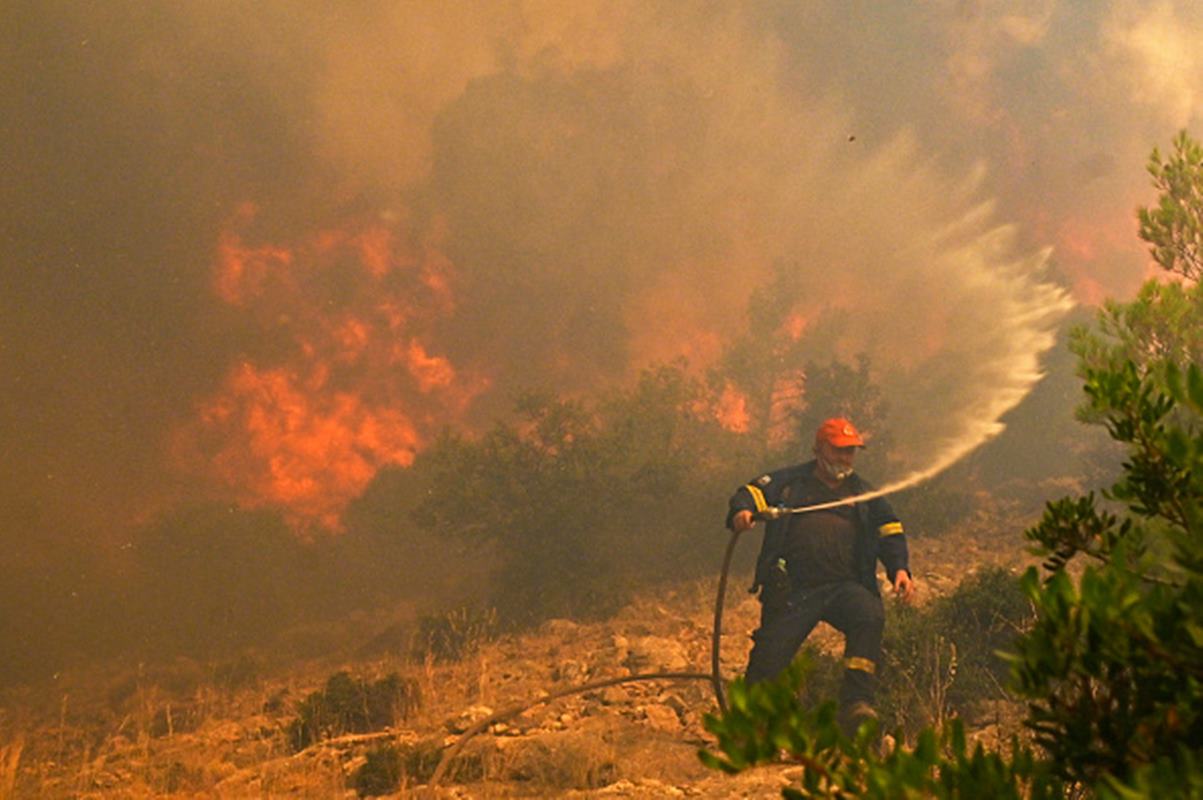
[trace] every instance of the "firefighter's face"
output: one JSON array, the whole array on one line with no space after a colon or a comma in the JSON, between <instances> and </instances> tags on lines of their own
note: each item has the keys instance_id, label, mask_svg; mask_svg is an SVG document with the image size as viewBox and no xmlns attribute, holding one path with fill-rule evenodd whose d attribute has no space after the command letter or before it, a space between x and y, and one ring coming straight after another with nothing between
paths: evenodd
<instances>
[{"instance_id":1,"label":"firefighter's face","mask_svg":"<svg viewBox=\"0 0 1203 800\"><path fill-rule=\"evenodd\" d=\"M816 452L820 468L828 479L841 482L853 472L853 463L858 449L856 446L838 447L824 441L816 444Z\"/></svg>"}]
</instances>

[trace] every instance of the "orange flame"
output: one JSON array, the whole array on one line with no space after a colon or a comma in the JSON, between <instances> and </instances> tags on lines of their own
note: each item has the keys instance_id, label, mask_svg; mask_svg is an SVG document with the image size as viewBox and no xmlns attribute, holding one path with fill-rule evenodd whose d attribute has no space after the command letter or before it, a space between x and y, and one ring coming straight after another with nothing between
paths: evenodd
<instances>
[{"instance_id":1,"label":"orange flame","mask_svg":"<svg viewBox=\"0 0 1203 800\"><path fill-rule=\"evenodd\" d=\"M785 320L782 326L783 333L788 337L790 341L799 341L808 325L808 320L801 313L794 311L789 314Z\"/></svg>"},{"instance_id":2,"label":"orange flame","mask_svg":"<svg viewBox=\"0 0 1203 800\"><path fill-rule=\"evenodd\" d=\"M199 414L204 425L240 432L240 439L219 449L212 463L215 473L226 485L243 487L244 493L239 499L251 505L278 505L287 508L294 522L302 524L313 521L336 531L340 526L339 516L345 505L359 495L380 467L388 464L409 465L421 440L411 421L399 410L369 405L353 393L315 391L307 382L285 369L264 370L245 362L228 375L221 393L202 405Z\"/></svg>"},{"instance_id":3,"label":"orange flame","mask_svg":"<svg viewBox=\"0 0 1203 800\"><path fill-rule=\"evenodd\" d=\"M719 397L714 411L719 424L726 430L737 433L744 433L748 431L750 423L750 416L747 406L747 397L733 386L727 383Z\"/></svg>"},{"instance_id":4,"label":"orange flame","mask_svg":"<svg viewBox=\"0 0 1203 800\"><path fill-rule=\"evenodd\" d=\"M239 237L229 232L222 232L218 247L219 269L214 279L214 289L222 300L232 305L240 306L263 291L265 285L274 271L287 268L292 262L292 254L284 249L270 246L246 247Z\"/></svg>"},{"instance_id":5,"label":"orange flame","mask_svg":"<svg viewBox=\"0 0 1203 800\"><path fill-rule=\"evenodd\" d=\"M435 389L448 387L452 384L455 378L454 368L446 358L428 355L424 347L418 341L411 341L404 353L404 360L423 393L429 393Z\"/></svg>"},{"instance_id":6,"label":"orange flame","mask_svg":"<svg viewBox=\"0 0 1203 800\"><path fill-rule=\"evenodd\" d=\"M177 455L244 505L282 507L296 527L340 530L342 510L360 495L382 466L409 466L429 430L454 420L489 383L480 375L465 376L430 344L430 327L453 308L454 269L439 248L446 231L440 221L423 234L379 223L328 229L288 246L244 242L258 210L245 203L218 242L212 287L219 298L246 313L262 333L261 355L248 354L228 372L219 390L198 404L196 417L177 436Z\"/></svg>"}]
</instances>

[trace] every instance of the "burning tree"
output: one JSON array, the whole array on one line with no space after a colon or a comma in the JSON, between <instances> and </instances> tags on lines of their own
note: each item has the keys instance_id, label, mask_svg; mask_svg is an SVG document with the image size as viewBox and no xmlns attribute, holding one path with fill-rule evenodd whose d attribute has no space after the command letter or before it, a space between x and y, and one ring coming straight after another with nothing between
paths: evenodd
<instances>
[{"instance_id":1,"label":"burning tree","mask_svg":"<svg viewBox=\"0 0 1203 800\"><path fill-rule=\"evenodd\" d=\"M1196 248L1182 244L1184 229L1197 238L1203 211L1203 150L1184 133L1175 140L1177 155L1167 165L1154 150L1149 168L1162 195L1158 211L1141 210L1141 235L1164 268L1187 279L1186 283L1148 283L1131 304L1110 303L1100 312L1097 330L1078 330L1074 340L1086 396L1082 418L1103 425L1128 452L1122 476L1107 492L1049 502L1042 521L1026 534L1046 560L1044 573L1032 567L1021 580L1037 612L1036 624L1014 645L1012 689L1029 703L1026 724L1035 734L1036 751L1014 745L1010 755L968 750L960 724L921 733L913 751L900 746L883 758L876 753L871 722L851 742L838 735L833 708L804 709L795 697L802 670L794 669L782 682L746 687L737 682L730 694L731 712L709 721L723 755L702 753L708 764L731 772L776 757L783 749L807 766L800 787L785 790L787 796L1059 797L1089 793L1100 797L1199 796L1203 791L1203 573L1203 312ZM1065 568L1075 558L1087 562L1072 574Z\"/></svg>"}]
</instances>

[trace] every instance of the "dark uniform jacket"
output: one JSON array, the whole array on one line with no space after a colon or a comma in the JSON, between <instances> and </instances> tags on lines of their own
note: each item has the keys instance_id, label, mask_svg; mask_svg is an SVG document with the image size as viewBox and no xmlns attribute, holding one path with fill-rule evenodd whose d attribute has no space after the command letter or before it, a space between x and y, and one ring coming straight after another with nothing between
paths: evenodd
<instances>
[{"instance_id":1,"label":"dark uniform jacket","mask_svg":"<svg viewBox=\"0 0 1203 800\"><path fill-rule=\"evenodd\" d=\"M902 525L889 503L882 496L852 505L856 536L854 559L857 580L875 594L880 594L876 577L876 563L880 558L891 582L899 570L909 570L907 544ZM806 463L783 468L762 476L737 489L730 500L726 526L731 527L734 515L741 510L760 511L770 506L795 507L789 496L797 493L798 482L814 475L817 463L813 460ZM785 553L785 538L790 522L790 514L766 523L762 548L757 561L755 589L769 582ZM854 472L846 481L852 494L860 495L873 489Z\"/></svg>"}]
</instances>

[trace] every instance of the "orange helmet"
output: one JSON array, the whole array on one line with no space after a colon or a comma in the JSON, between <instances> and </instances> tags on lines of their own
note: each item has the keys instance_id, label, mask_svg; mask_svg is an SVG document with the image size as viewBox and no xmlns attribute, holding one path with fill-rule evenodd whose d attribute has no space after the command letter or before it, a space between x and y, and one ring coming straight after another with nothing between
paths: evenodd
<instances>
[{"instance_id":1,"label":"orange helmet","mask_svg":"<svg viewBox=\"0 0 1203 800\"><path fill-rule=\"evenodd\" d=\"M846 447L850 446L863 447L864 441L861 435L848 419L840 417L826 419L817 429L815 441L816 446L822 441L836 447Z\"/></svg>"}]
</instances>

